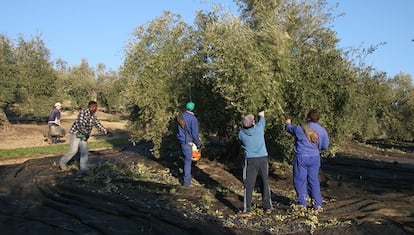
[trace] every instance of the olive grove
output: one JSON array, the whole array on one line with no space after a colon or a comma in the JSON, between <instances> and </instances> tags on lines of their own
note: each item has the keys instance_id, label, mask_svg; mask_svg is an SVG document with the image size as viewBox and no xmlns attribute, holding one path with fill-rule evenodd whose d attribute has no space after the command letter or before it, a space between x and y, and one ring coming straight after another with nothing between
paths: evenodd
<instances>
[{"instance_id":1,"label":"olive grove","mask_svg":"<svg viewBox=\"0 0 414 235\"><path fill-rule=\"evenodd\" d=\"M64 102L64 108L75 110L86 105L89 100L97 100L107 112L128 112L130 117L129 128L131 141L150 141L154 146L153 150L176 148L176 117L190 99L196 104L195 113L199 119L202 137L205 144L221 142L230 148L236 144L235 136L240 127L240 121L244 115L264 110L266 115L266 132L267 144L272 156L284 160L290 159L292 139L284 131L284 121L288 116L296 123L302 123L309 108L318 108L322 116L320 121L328 130L334 147L352 139L360 141L376 138L391 138L411 141L414 137L412 125L414 100L412 75L402 73L392 77L370 66L365 66L363 58L370 53L374 53L378 45L363 50L347 51L338 47L339 40L330 25L335 19L325 0L302 1L296 0L235 0L239 9L239 16L220 6L214 6L211 11L198 11L193 24L184 21L181 16L167 11L146 24L137 26L125 47L124 62L118 71L108 71L103 63L91 68L86 58L78 65L70 66L62 59L51 61L49 51L40 36L29 39L18 38L16 42L0 34L0 111L24 117L43 118L47 116L53 103L59 101ZM7 122L6 118L2 118L2 125Z\"/></svg>"}]
</instances>

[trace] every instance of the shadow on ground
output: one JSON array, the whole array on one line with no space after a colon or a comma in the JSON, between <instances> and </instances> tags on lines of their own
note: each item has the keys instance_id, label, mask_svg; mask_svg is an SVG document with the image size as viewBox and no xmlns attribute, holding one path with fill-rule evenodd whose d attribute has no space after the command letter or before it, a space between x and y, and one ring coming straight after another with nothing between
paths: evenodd
<instances>
[{"instance_id":1,"label":"shadow on ground","mask_svg":"<svg viewBox=\"0 0 414 235\"><path fill-rule=\"evenodd\" d=\"M204 158L193 166L195 188L182 187L180 183L182 162L178 155L169 158L157 159L152 156L148 142L120 149L96 151L90 151L91 174L87 176L78 175L75 161L68 172L59 172L56 167L59 156L29 160L20 164L0 166L0 222L3 234L312 234L414 234L414 177L413 164L408 161L412 156L406 156L404 161L394 158L389 161L361 158L355 155L342 153L333 158L324 159L322 164L321 181L324 199L324 212L317 214L308 212L298 213L292 206L294 197L290 171L281 169L276 163L272 165L270 173L273 203L275 209L271 215L262 214L260 208L260 192L254 193L255 217L251 219L240 218L237 213L242 207L242 187L239 164L223 164L217 161Z\"/></svg>"}]
</instances>

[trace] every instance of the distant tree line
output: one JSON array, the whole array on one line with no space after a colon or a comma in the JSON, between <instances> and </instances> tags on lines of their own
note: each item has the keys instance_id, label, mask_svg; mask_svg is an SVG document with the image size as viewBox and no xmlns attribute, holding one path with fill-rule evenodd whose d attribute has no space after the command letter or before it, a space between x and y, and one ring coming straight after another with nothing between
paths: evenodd
<instances>
[{"instance_id":1,"label":"distant tree line","mask_svg":"<svg viewBox=\"0 0 414 235\"><path fill-rule=\"evenodd\" d=\"M128 109L130 116L129 128L132 141L148 140L154 144L154 151L176 147L176 117L190 98L196 105L195 112L199 119L203 142L207 145L212 142L234 143L241 119L244 115L265 110L267 120L266 137L271 156L283 160L291 159L292 139L283 131L285 118L290 117L294 123L302 123L309 108L317 108L323 116L320 121L328 130L334 147L352 139L362 141L374 138L391 138L403 140L413 140L413 127L414 94L411 75L401 73L392 78L363 62L366 55L374 53L378 44L363 50L347 51L337 48L338 40L335 32L328 26L335 18L325 1L274 0L270 1L246 0L237 0L240 15L236 16L224 8L216 7L210 12L197 12L195 23L189 26L180 16L167 11L147 24L138 26L126 46L124 63L118 72L105 70L103 63L92 69L85 60L78 66L70 67L62 60L50 63L49 52L39 37L26 42L20 38L16 46L6 36L1 36L0 57L0 104L4 111L11 109L23 115L45 116L49 111L51 105L56 100L66 101L72 109L85 105L89 99L95 99L110 112L118 112Z\"/></svg>"},{"instance_id":2,"label":"distant tree line","mask_svg":"<svg viewBox=\"0 0 414 235\"><path fill-rule=\"evenodd\" d=\"M66 62L61 59L52 62L50 58L50 52L39 35L27 41L22 37L17 38L16 43L4 35L0 35L0 87L1 91L0 96L0 108L7 113L20 118L41 119L47 117L55 102L62 102L65 109L76 110L87 105L89 100L97 100L104 109L110 112L118 112L124 110L126 101L120 94L124 89L124 84L116 71L105 71L105 64L98 65L96 69L89 66L86 59L82 60L81 64L77 66L69 67Z\"/></svg>"}]
</instances>

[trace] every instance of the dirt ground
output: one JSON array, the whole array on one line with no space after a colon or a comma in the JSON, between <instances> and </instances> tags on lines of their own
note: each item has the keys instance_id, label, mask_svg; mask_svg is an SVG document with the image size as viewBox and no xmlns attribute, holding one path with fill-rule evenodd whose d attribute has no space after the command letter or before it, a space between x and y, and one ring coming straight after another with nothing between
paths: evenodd
<instances>
[{"instance_id":1,"label":"dirt ground","mask_svg":"<svg viewBox=\"0 0 414 235\"><path fill-rule=\"evenodd\" d=\"M378 142L363 144L351 143L340 150L334 157L324 158L320 175L324 206L324 211L300 210L294 206L294 193L290 166L286 164L271 163L270 177L274 210L270 216L262 213L260 202L260 190L254 194L254 218L242 218L237 214L243 204L240 163L220 161L226 156L204 156L193 166L194 188L181 187L182 163L178 153L166 153L160 159L153 156L147 143L127 146L121 149L90 150L89 158L92 172L89 176L78 175L76 160L68 171L61 173L56 167L60 156L55 156L0 163L0 220L1 234L336 234L414 234L414 143ZM0 149L47 145L41 132L44 126L33 124L18 124L9 135L0 134ZM125 129L125 122L101 121L104 125L119 132ZM69 121L62 124L67 127L71 125ZM23 138L19 133L24 133L29 137ZM101 138L97 132L93 138Z\"/></svg>"},{"instance_id":2,"label":"dirt ground","mask_svg":"<svg viewBox=\"0 0 414 235\"><path fill-rule=\"evenodd\" d=\"M49 143L45 141L44 134L48 127L46 122L42 123L14 124L11 130L7 132L0 132L0 149L12 149L26 147L41 146L45 146ZM103 125L111 130L120 132L126 128L126 120L121 120L118 116L105 113L98 111L97 116ZM65 129L67 133L68 133L71 126L77 114L76 112L63 112L62 115L64 118L61 123L61 127ZM102 137L102 135L94 127L91 134L91 142ZM69 135L67 134L60 139L60 143L68 143L68 139Z\"/></svg>"}]
</instances>

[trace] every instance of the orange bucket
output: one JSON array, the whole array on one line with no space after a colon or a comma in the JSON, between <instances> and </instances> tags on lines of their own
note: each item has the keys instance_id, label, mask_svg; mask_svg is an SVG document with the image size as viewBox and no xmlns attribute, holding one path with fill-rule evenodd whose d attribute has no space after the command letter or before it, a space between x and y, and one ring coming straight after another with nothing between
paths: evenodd
<instances>
[{"instance_id":1,"label":"orange bucket","mask_svg":"<svg viewBox=\"0 0 414 235\"><path fill-rule=\"evenodd\" d=\"M201 159L201 152L198 150L193 150L192 153L192 159L193 161L197 161Z\"/></svg>"}]
</instances>

